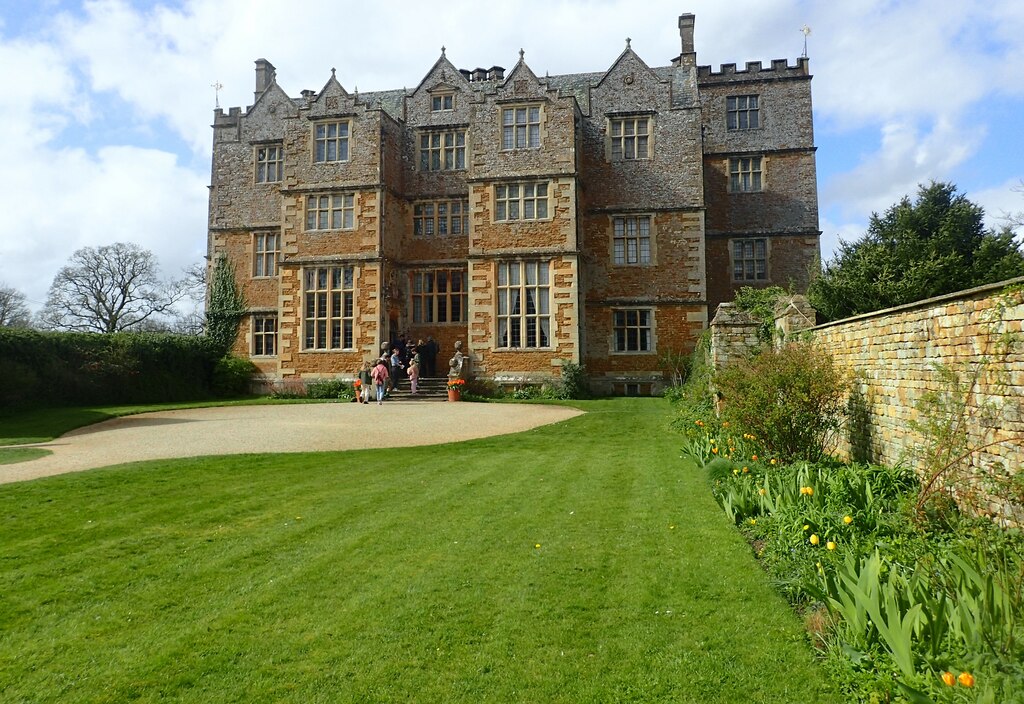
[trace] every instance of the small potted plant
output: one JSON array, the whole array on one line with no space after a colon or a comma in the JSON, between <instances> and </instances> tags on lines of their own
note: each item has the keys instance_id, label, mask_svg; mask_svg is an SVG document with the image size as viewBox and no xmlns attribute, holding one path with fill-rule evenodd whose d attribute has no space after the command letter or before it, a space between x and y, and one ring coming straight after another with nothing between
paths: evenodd
<instances>
[{"instance_id":1,"label":"small potted plant","mask_svg":"<svg viewBox=\"0 0 1024 704\"><path fill-rule=\"evenodd\" d=\"M448 399L450 402L461 401L461 393L466 383L464 379L460 378L449 378L447 383Z\"/></svg>"}]
</instances>

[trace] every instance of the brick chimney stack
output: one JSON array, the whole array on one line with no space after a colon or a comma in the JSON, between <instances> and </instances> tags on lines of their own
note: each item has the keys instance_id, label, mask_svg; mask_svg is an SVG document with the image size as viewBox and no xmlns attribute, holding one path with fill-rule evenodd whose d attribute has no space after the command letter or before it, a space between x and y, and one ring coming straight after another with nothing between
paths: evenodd
<instances>
[{"instance_id":1,"label":"brick chimney stack","mask_svg":"<svg viewBox=\"0 0 1024 704\"><path fill-rule=\"evenodd\" d=\"M255 98L258 98L276 79L276 69L268 60L261 58L255 61L256 68L255 73L256 78L255 83Z\"/></svg>"},{"instance_id":2,"label":"brick chimney stack","mask_svg":"<svg viewBox=\"0 0 1024 704\"><path fill-rule=\"evenodd\" d=\"M681 52L680 61L681 65L688 65L692 66L696 64L696 55L694 43L694 33L695 15L691 13L680 15L678 22L681 40Z\"/></svg>"}]
</instances>

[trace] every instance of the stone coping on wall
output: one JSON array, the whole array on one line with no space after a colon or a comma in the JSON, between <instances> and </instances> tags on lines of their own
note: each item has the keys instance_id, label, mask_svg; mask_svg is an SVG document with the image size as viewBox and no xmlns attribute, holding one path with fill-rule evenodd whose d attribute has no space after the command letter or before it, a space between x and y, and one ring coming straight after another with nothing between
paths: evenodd
<instances>
[{"instance_id":1,"label":"stone coping on wall","mask_svg":"<svg viewBox=\"0 0 1024 704\"><path fill-rule=\"evenodd\" d=\"M1024 285L1024 276L959 291L871 312L845 318L811 327L805 330L811 332L821 330L858 321L862 321L917 309L930 307L947 301L960 300L977 297L1018 284Z\"/></svg>"}]
</instances>

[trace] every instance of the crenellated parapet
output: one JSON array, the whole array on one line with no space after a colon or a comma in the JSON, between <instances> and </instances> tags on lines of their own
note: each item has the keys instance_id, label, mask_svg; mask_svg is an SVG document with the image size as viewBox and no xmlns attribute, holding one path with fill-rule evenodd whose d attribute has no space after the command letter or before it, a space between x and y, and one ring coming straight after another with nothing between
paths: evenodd
<instances>
[{"instance_id":1,"label":"crenellated parapet","mask_svg":"<svg viewBox=\"0 0 1024 704\"><path fill-rule=\"evenodd\" d=\"M733 63L722 64L718 72L713 71L710 65L697 66L698 80L701 84L719 84L755 80L810 79L809 61L808 57L801 57L796 60L796 65L791 66L787 59L775 59L770 62L770 67L764 67L762 61L747 61L744 68L737 68L737 64Z\"/></svg>"},{"instance_id":2,"label":"crenellated parapet","mask_svg":"<svg viewBox=\"0 0 1024 704\"><path fill-rule=\"evenodd\" d=\"M222 127L237 127L241 116L241 107L230 107L227 116L222 108L216 108L214 111L214 122L213 127L217 128Z\"/></svg>"}]
</instances>

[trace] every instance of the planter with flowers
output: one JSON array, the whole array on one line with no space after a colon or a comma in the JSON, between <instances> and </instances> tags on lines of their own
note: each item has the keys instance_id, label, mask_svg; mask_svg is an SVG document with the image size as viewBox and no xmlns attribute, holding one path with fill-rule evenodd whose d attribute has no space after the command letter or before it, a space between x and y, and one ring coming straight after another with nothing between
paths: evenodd
<instances>
[{"instance_id":1,"label":"planter with flowers","mask_svg":"<svg viewBox=\"0 0 1024 704\"><path fill-rule=\"evenodd\" d=\"M461 392L465 388L466 381L461 378L449 378L447 383L448 399L451 402L461 401Z\"/></svg>"}]
</instances>

